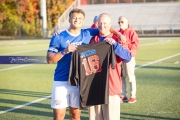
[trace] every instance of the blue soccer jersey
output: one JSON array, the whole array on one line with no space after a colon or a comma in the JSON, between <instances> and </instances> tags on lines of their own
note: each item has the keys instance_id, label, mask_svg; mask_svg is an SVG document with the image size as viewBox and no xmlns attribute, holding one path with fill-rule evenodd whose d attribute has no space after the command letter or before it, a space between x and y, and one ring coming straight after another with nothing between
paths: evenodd
<instances>
[{"instance_id":1,"label":"blue soccer jersey","mask_svg":"<svg viewBox=\"0 0 180 120\"><path fill-rule=\"evenodd\" d=\"M88 28L90 29L81 29L80 34L76 36L75 36L68 32L68 30L63 31L59 34L52 37L50 43L49 47L48 52L56 53L59 52L63 52L65 49L69 44L73 44L77 46L79 45L88 44L92 37L98 34L98 29L94 29ZM70 53L65 55L57 62L57 66L55 70L54 77L54 81L68 81L69 72L70 66L71 57L72 53Z\"/></svg>"}]
</instances>

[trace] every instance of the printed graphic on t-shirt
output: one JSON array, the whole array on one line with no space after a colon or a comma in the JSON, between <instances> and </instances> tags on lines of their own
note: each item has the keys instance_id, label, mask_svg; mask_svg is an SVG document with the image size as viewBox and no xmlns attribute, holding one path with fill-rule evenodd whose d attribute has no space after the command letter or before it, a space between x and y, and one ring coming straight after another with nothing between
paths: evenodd
<instances>
[{"instance_id":1,"label":"printed graphic on t-shirt","mask_svg":"<svg viewBox=\"0 0 180 120\"><path fill-rule=\"evenodd\" d=\"M82 52L81 51L80 56L82 60L83 58L82 63L85 69L85 72L86 76L87 76L93 73L101 72L101 65L99 60L99 56L96 55L96 50L94 49L90 49L92 50L88 50L84 52Z\"/></svg>"}]
</instances>

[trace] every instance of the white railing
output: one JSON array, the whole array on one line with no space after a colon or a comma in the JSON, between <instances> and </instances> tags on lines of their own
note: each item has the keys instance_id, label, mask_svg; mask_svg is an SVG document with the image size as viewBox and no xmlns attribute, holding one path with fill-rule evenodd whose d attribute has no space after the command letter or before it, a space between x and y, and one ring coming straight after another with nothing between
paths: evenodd
<instances>
[{"instance_id":1,"label":"white railing","mask_svg":"<svg viewBox=\"0 0 180 120\"><path fill-rule=\"evenodd\" d=\"M144 33L144 31L149 30L155 30L157 35L158 33L159 35L159 31L164 30L169 30L173 31L171 32L173 35L175 30L180 30L180 24L144 24L142 25L130 25L134 28L133 29L137 30L141 30L143 35Z\"/></svg>"},{"instance_id":2,"label":"white railing","mask_svg":"<svg viewBox=\"0 0 180 120\"><path fill-rule=\"evenodd\" d=\"M140 35L141 34L146 34L145 31L149 31L147 30L152 31L150 30L155 31L155 34L159 34L159 31L164 30L171 31L171 35L172 33L173 35L175 30L180 30L180 26L179 22L178 24L174 23L176 24L171 23L173 24L159 24L151 23L153 24L148 23L146 24L131 24L132 28L137 31L141 31ZM58 24L51 30L51 34L58 30L67 28L67 26L63 26L64 23L65 25L65 21L68 22L66 21L69 17L69 12L73 9L79 7L80 3L81 5L81 0L75 0L72 4L72 5L68 7L64 13L58 18ZM112 27L118 30L119 28L119 26L117 25L113 25ZM91 26L83 26L83 28L88 28ZM179 32L178 34L180 34Z\"/></svg>"},{"instance_id":3,"label":"white railing","mask_svg":"<svg viewBox=\"0 0 180 120\"><path fill-rule=\"evenodd\" d=\"M86 3L84 3L89 5L92 4L102 4L117 3L143 3L158 2L176 2L179 0L149 0L151 1L147 0L140 0L142 1L134 0L122 0L124 1L120 0L100 0L102 1L94 0L86 0ZM80 0L82 1L84 0Z\"/></svg>"}]
</instances>

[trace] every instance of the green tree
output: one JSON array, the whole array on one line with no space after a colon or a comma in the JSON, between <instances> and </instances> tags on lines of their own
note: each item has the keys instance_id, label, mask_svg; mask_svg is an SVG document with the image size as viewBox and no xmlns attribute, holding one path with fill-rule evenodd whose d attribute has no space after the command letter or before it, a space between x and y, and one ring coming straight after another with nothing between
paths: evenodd
<instances>
[{"instance_id":1,"label":"green tree","mask_svg":"<svg viewBox=\"0 0 180 120\"><path fill-rule=\"evenodd\" d=\"M1 35L9 35L16 34L17 30L18 20L19 22L18 17L16 11L16 4L10 0L2 0L0 3L0 16L1 14L0 19L0 31Z\"/></svg>"},{"instance_id":2,"label":"green tree","mask_svg":"<svg viewBox=\"0 0 180 120\"><path fill-rule=\"evenodd\" d=\"M16 36L20 35L21 36L42 36L42 19L40 16L40 0L0 0L0 36ZM48 28L49 30L53 28L57 23L60 16L65 10L73 1L74 0L46 0L47 2L47 14Z\"/></svg>"},{"instance_id":3,"label":"green tree","mask_svg":"<svg viewBox=\"0 0 180 120\"><path fill-rule=\"evenodd\" d=\"M38 33L36 31L35 21L37 21L39 10L38 6L39 2L38 0L1 0L0 3L0 29L1 27L0 33L1 35L12 36L16 36L21 33L23 33L23 35L28 35L32 36Z\"/></svg>"}]
</instances>

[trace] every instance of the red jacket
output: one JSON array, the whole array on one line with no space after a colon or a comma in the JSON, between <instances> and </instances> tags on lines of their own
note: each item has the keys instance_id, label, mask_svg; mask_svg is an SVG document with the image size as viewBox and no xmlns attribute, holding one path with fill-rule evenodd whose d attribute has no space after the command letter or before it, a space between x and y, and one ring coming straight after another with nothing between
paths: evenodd
<instances>
[{"instance_id":1,"label":"red jacket","mask_svg":"<svg viewBox=\"0 0 180 120\"><path fill-rule=\"evenodd\" d=\"M116 59L117 63L115 69L112 69L112 68L110 63L109 78L109 95L119 95L121 91L122 86L121 71L121 67L122 59L120 57L116 56ZM98 36L93 37L90 42L91 43L99 42L99 36L97 35ZM118 38L114 35L112 34L106 37L110 37L112 38L117 42L118 42Z\"/></svg>"},{"instance_id":2,"label":"red jacket","mask_svg":"<svg viewBox=\"0 0 180 120\"><path fill-rule=\"evenodd\" d=\"M129 26L126 30L124 30L120 29L119 32L124 35L126 36L126 41L125 45L122 46L125 46L127 49L128 47L128 49L130 52L132 57L135 57L136 55L136 50L139 48L140 44L138 36L136 32Z\"/></svg>"}]
</instances>

